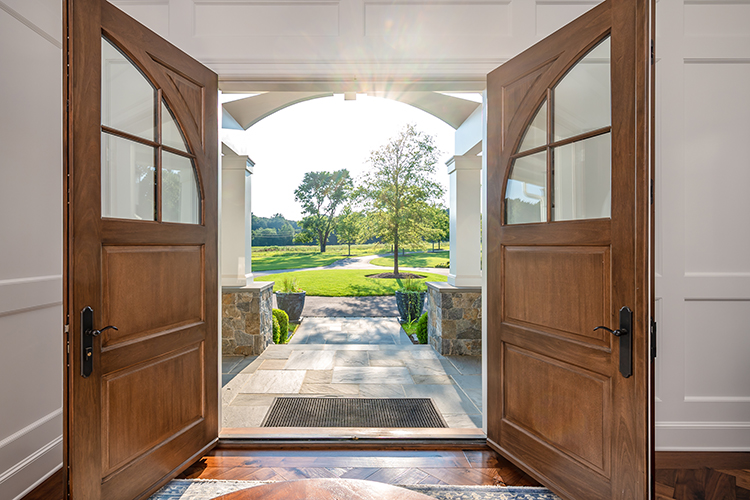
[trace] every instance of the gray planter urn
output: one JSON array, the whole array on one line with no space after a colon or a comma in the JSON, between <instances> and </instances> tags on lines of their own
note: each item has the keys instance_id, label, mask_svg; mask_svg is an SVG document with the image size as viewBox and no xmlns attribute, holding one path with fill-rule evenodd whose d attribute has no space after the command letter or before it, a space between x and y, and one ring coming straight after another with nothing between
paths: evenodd
<instances>
[{"instance_id":1,"label":"gray planter urn","mask_svg":"<svg viewBox=\"0 0 750 500\"><path fill-rule=\"evenodd\" d=\"M424 306L427 293L426 291L420 292L406 292L397 290L395 293L397 305L400 317L399 319L400 323L405 323L417 319L421 316Z\"/></svg>"},{"instance_id":2,"label":"gray planter urn","mask_svg":"<svg viewBox=\"0 0 750 500\"><path fill-rule=\"evenodd\" d=\"M275 294L278 308L286 312L289 317L289 321L295 323L299 323L304 307L306 291L291 293L276 292Z\"/></svg>"}]
</instances>

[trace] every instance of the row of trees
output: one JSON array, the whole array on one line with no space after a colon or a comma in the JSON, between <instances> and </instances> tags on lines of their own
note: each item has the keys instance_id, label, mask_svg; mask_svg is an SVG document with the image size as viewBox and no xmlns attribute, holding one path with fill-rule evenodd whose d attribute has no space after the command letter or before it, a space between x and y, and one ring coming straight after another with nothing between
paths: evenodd
<instances>
[{"instance_id":1,"label":"row of trees","mask_svg":"<svg viewBox=\"0 0 750 500\"><path fill-rule=\"evenodd\" d=\"M278 213L270 217L259 217L252 213L252 237L253 245L260 246L276 246L291 245L296 235L302 230L296 221L287 220L283 215Z\"/></svg>"},{"instance_id":2,"label":"row of trees","mask_svg":"<svg viewBox=\"0 0 750 500\"><path fill-rule=\"evenodd\" d=\"M394 273L398 275L398 253L401 248L420 246L427 242L443 242L448 236L448 211L439 204L443 194L442 186L433 180L440 153L434 143L434 137L417 130L414 125L409 125L383 147L372 152L369 159L370 169L356 185L346 169L333 172L308 172L295 192L295 198L301 205L305 215L300 224L302 231L295 238L295 242L318 242L321 252L325 252L329 236L335 231L340 244L354 244L377 238L380 242L393 245Z\"/></svg>"}]
</instances>

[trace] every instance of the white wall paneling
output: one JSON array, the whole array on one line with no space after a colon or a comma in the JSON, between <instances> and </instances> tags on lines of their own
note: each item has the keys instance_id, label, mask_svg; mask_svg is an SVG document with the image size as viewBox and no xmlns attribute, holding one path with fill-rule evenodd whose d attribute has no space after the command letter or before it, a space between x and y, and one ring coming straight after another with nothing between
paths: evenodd
<instances>
[{"instance_id":1,"label":"white wall paneling","mask_svg":"<svg viewBox=\"0 0 750 500\"><path fill-rule=\"evenodd\" d=\"M169 0L154 0L150 1L138 0L121 0L117 2L117 6L127 14L137 19L148 28L165 38L169 38L170 4Z\"/></svg>"},{"instance_id":2,"label":"white wall paneling","mask_svg":"<svg viewBox=\"0 0 750 500\"><path fill-rule=\"evenodd\" d=\"M4 90L0 95L0 210L3 215L0 243L0 362L0 499L19 498L60 467L62 462L62 91L62 29L61 2L48 0L0 0L0 87Z\"/></svg>"},{"instance_id":3,"label":"white wall paneling","mask_svg":"<svg viewBox=\"0 0 750 500\"><path fill-rule=\"evenodd\" d=\"M750 0L658 0L657 5L657 102L656 315L659 320L656 441L659 449L750 449L750 385L746 360L750 294L750 231L746 218L750 204L742 189L750 183L750 161L745 151L750 128ZM293 90L312 92L340 92L366 88L451 91L483 91L486 73L597 3L589 0L398 0L393 2L370 0L114 0L115 4L220 74L221 87L230 91ZM54 429L60 423L61 379L61 285L62 254L61 111L62 25L60 0L0 0L0 137L2 238L0 242L0 333L4 342L0 365L0 455L0 498L14 498L50 473L60 463L61 451Z\"/></svg>"},{"instance_id":4,"label":"white wall paneling","mask_svg":"<svg viewBox=\"0 0 750 500\"><path fill-rule=\"evenodd\" d=\"M535 35L540 39L545 37L556 31L562 26L568 23L581 15L599 3L595 0L570 1L560 0L538 0L536 3L536 16Z\"/></svg>"},{"instance_id":5,"label":"white wall paneling","mask_svg":"<svg viewBox=\"0 0 750 500\"><path fill-rule=\"evenodd\" d=\"M750 371L746 356L750 349L750 233L746 219L750 204L742 187L750 184L750 161L742 145L750 134L750 96L750 0L693 1L660 0L657 4L657 201L656 314L660 313L657 368L656 445L662 450L750 450Z\"/></svg>"},{"instance_id":6,"label":"white wall paneling","mask_svg":"<svg viewBox=\"0 0 750 500\"><path fill-rule=\"evenodd\" d=\"M433 39L445 35L454 36L458 35L487 36L508 36L511 32L511 15L510 0L492 2L470 3L461 1L428 3L399 1L395 2L365 2L365 36L381 36L389 38L398 43L402 43L405 38L411 39L412 43L421 43L420 39Z\"/></svg>"},{"instance_id":7,"label":"white wall paneling","mask_svg":"<svg viewBox=\"0 0 750 500\"><path fill-rule=\"evenodd\" d=\"M238 1L232 2L194 1L194 23L193 36L198 37L303 37L339 37L339 1L280 1L270 2ZM290 17L290 12L295 12Z\"/></svg>"}]
</instances>

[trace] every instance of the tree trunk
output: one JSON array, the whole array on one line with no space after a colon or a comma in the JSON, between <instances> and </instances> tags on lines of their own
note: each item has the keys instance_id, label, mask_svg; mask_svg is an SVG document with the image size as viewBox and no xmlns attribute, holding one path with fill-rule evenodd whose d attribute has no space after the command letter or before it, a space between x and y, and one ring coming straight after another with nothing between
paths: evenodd
<instances>
[{"instance_id":1,"label":"tree trunk","mask_svg":"<svg viewBox=\"0 0 750 500\"><path fill-rule=\"evenodd\" d=\"M398 233L396 230L394 237L393 253L394 257L394 269L393 271L395 275L398 275L399 271L398 266Z\"/></svg>"},{"instance_id":2,"label":"tree trunk","mask_svg":"<svg viewBox=\"0 0 750 500\"><path fill-rule=\"evenodd\" d=\"M351 256L351 243L348 243L348 256Z\"/></svg>"},{"instance_id":3,"label":"tree trunk","mask_svg":"<svg viewBox=\"0 0 750 500\"><path fill-rule=\"evenodd\" d=\"M322 239L320 241L320 251L321 253L325 253L326 251L326 240Z\"/></svg>"}]
</instances>

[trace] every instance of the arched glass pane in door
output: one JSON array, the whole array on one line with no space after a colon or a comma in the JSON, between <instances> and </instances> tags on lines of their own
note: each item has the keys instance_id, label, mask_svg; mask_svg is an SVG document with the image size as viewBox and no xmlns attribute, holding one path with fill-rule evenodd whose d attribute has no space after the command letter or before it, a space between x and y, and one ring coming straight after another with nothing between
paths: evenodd
<instances>
[{"instance_id":1,"label":"arched glass pane in door","mask_svg":"<svg viewBox=\"0 0 750 500\"><path fill-rule=\"evenodd\" d=\"M610 41L608 36L578 60L555 86L547 89L547 95L551 97L551 113L547 113L549 103L545 99L527 126L517 152L513 155L511 169L505 191L505 224L520 224L585 219L606 218L611 216L611 108ZM547 183L550 178L552 183L548 190Z\"/></svg>"},{"instance_id":2,"label":"arched glass pane in door","mask_svg":"<svg viewBox=\"0 0 750 500\"><path fill-rule=\"evenodd\" d=\"M136 66L121 52L109 42L106 38L102 38L102 101L101 105L102 125L114 129L139 137L150 140L156 140L156 124L154 103L156 98L156 90Z\"/></svg>"},{"instance_id":3,"label":"arched glass pane in door","mask_svg":"<svg viewBox=\"0 0 750 500\"><path fill-rule=\"evenodd\" d=\"M192 159L165 151L162 157L162 220L166 222L191 223L200 223L200 208L198 186Z\"/></svg>"},{"instance_id":4,"label":"arched glass pane in door","mask_svg":"<svg viewBox=\"0 0 750 500\"><path fill-rule=\"evenodd\" d=\"M162 91L154 86L132 61L106 38L102 38L101 168L102 174L102 217L196 224L201 224L201 194L195 164L195 159L188 146L184 134L171 110L161 95Z\"/></svg>"},{"instance_id":5,"label":"arched glass pane in door","mask_svg":"<svg viewBox=\"0 0 750 500\"><path fill-rule=\"evenodd\" d=\"M610 39L606 38L574 65L553 90L554 100L553 114L554 118L554 137L556 141L579 135L611 125L610 47Z\"/></svg>"},{"instance_id":6,"label":"arched glass pane in door","mask_svg":"<svg viewBox=\"0 0 750 500\"><path fill-rule=\"evenodd\" d=\"M175 119L166 103L162 100L161 108L162 107L161 113L162 118L161 141L164 145L187 153L188 149L181 131Z\"/></svg>"},{"instance_id":7,"label":"arched glass pane in door","mask_svg":"<svg viewBox=\"0 0 750 500\"><path fill-rule=\"evenodd\" d=\"M526 131L522 142L518 151L521 152L527 151L544 145L547 143L547 103L545 99Z\"/></svg>"},{"instance_id":8,"label":"arched glass pane in door","mask_svg":"<svg viewBox=\"0 0 750 500\"><path fill-rule=\"evenodd\" d=\"M573 142L562 145L553 145L553 221L606 218L611 216L611 108L610 41L608 36L580 60L553 89L554 137L558 140L566 139ZM600 130L599 135L589 135Z\"/></svg>"},{"instance_id":9,"label":"arched glass pane in door","mask_svg":"<svg viewBox=\"0 0 750 500\"><path fill-rule=\"evenodd\" d=\"M518 158L514 162L506 190L506 223L513 224L543 222L547 220L547 172L546 150L542 152Z\"/></svg>"}]
</instances>

